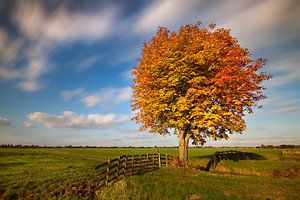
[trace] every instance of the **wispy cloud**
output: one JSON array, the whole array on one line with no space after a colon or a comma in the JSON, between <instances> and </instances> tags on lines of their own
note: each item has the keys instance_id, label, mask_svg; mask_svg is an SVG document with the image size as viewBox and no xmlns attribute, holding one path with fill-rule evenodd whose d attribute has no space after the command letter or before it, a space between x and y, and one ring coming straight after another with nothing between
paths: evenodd
<instances>
[{"instance_id":1,"label":"wispy cloud","mask_svg":"<svg viewBox=\"0 0 300 200\"><path fill-rule=\"evenodd\" d=\"M20 38L14 39L10 37L6 30L0 27L0 53L1 63L5 64L9 63L14 60L17 56L19 49L21 46L23 42L24 41Z\"/></svg>"},{"instance_id":2,"label":"wispy cloud","mask_svg":"<svg viewBox=\"0 0 300 200\"><path fill-rule=\"evenodd\" d=\"M97 62L101 60L102 56L100 55L94 55L90 56L80 61L77 66L77 70L80 71L86 70L94 66Z\"/></svg>"},{"instance_id":3,"label":"wispy cloud","mask_svg":"<svg viewBox=\"0 0 300 200\"><path fill-rule=\"evenodd\" d=\"M98 92L93 93L83 98L82 101L86 106L91 107L98 105L105 106L110 106L126 101L130 100L132 93L132 91L130 87L124 87L122 88L111 88L103 89Z\"/></svg>"},{"instance_id":4,"label":"wispy cloud","mask_svg":"<svg viewBox=\"0 0 300 200\"><path fill-rule=\"evenodd\" d=\"M196 5L203 1L192 0L187 3L187 2L180 0L159 0L153 1L150 5L140 12L136 17L137 22L135 23L135 27L132 29L137 33L150 33L156 30L158 26L167 26L169 27L177 24L181 22L181 23L185 20L187 20L187 17L191 18L194 13L194 17L196 16L196 12L194 12L192 12L196 10Z\"/></svg>"},{"instance_id":5,"label":"wispy cloud","mask_svg":"<svg viewBox=\"0 0 300 200\"><path fill-rule=\"evenodd\" d=\"M10 126L11 125L11 121L10 123L9 119L1 117L0 118L0 127L3 126Z\"/></svg>"},{"instance_id":6,"label":"wispy cloud","mask_svg":"<svg viewBox=\"0 0 300 200\"><path fill-rule=\"evenodd\" d=\"M91 107L95 106L96 105L101 101L100 97L97 97L99 96L92 94L94 95L90 95L86 97L82 100L85 104L86 106Z\"/></svg>"},{"instance_id":7,"label":"wispy cloud","mask_svg":"<svg viewBox=\"0 0 300 200\"><path fill-rule=\"evenodd\" d=\"M273 72L274 73L274 77L267 83L267 87L271 88L275 88L285 86L296 81L300 81L300 52L299 50L295 50L287 53L280 53L267 65L267 69Z\"/></svg>"},{"instance_id":8,"label":"wispy cloud","mask_svg":"<svg viewBox=\"0 0 300 200\"><path fill-rule=\"evenodd\" d=\"M85 90L84 88L75 88L77 89L69 90L65 90L61 92L61 95L64 100L69 100L75 97L81 97L83 94Z\"/></svg>"},{"instance_id":9,"label":"wispy cloud","mask_svg":"<svg viewBox=\"0 0 300 200\"><path fill-rule=\"evenodd\" d=\"M271 46L277 45L281 43L292 39L299 38L300 24L296 21L300 16L300 5L296 1L290 0L283 1L277 0L267 0L265 1L257 1L248 6L243 8L240 13L224 20L223 24L218 24L222 27L230 28L232 32L244 46L252 49L265 48ZM222 13L224 12L223 7L219 7L218 11ZM244 5L247 5L248 1L242 1ZM233 1L231 5L235 5L236 1Z\"/></svg>"},{"instance_id":10,"label":"wispy cloud","mask_svg":"<svg viewBox=\"0 0 300 200\"><path fill-rule=\"evenodd\" d=\"M79 115L74 112L66 111L59 115L54 115L46 113L40 112L36 112L30 113L26 115L28 121L25 122L24 125L29 127L36 122L43 124L47 128L64 128L85 129L98 129L116 127L117 124L125 122L129 120L129 117L124 115L122 116L118 116L114 114L110 114L104 115L99 114Z\"/></svg>"},{"instance_id":11,"label":"wispy cloud","mask_svg":"<svg viewBox=\"0 0 300 200\"><path fill-rule=\"evenodd\" d=\"M126 80L132 80L133 78L132 74L131 76L132 69L125 71L120 74L121 77Z\"/></svg>"},{"instance_id":12,"label":"wispy cloud","mask_svg":"<svg viewBox=\"0 0 300 200\"><path fill-rule=\"evenodd\" d=\"M34 39L41 38L54 41L64 42L74 40L96 40L104 38L108 34L111 29L109 27L113 24L117 9L114 5L107 6L98 12L91 13L73 12L63 6L59 6L53 13L46 10L41 2L30 3L19 0L13 18L23 33L29 38Z\"/></svg>"},{"instance_id":13,"label":"wispy cloud","mask_svg":"<svg viewBox=\"0 0 300 200\"><path fill-rule=\"evenodd\" d=\"M110 34L111 28L114 23L118 8L112 4L105 6L98 12L76 12L66 8L63 4L57 6L54 12L50 12L46 7L44 2L40 1L16 1L15 7L12 11L11 18L21 34L12 34L0 27L0 78L12 80L17 80L17 87L25 91L32 92L42 89L43 83L43 75L50 72L54 64L49 61L49 57L52 50L61 45L69 42L80 41L89 42L102 39ZM96 61L91 58L77 67L82 70L88 68ZM15 39L9 35L16 35Z\"/></svg>"},{"instance_id":14,"label":"wispy cloud","mask_svg":"<svg viewBox=\"0 0 300 200\"><path fill-rule=\"evenodd\" d=\"M300 106L286 106L288 107L284 107L277 110L275 110L275 112L284 113L292 113L299 112L300 110Z\"/></svg>"},{"instance_id":15,"label":"wispy cloud","mask_svg":"<svg viewBox=\"0 0 300 200\"><path fill-rule=\"evenodd\" d=\"M300 109L299 105L300 103L300 99L299 94L298 94L293 91L289 91L275 90L268 95L268 98L263 100L262 103L263 106L271 112L266 112L266 114L270 114L279 113L284 114L297 113Z\"/></svg>"}]
</instances>

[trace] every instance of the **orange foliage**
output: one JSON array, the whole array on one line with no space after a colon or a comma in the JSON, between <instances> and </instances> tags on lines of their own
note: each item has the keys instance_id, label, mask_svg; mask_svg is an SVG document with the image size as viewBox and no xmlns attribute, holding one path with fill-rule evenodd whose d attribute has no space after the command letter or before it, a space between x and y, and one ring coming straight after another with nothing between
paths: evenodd
<instances>
[{"instance_id":1,"label":"orange foliage","mask_svg":"<svg viewBox=\"0 0 300 200\"><path fill-rule=\"evenodd\" d=\"M144 44L141 57L138 65L134 67L132 74L134 77L133 96L131 105L136 114L133 118L140 125L140 129L162 134L167 134L173 129L189 133L195 144L204 143L207 136L215 139L228 138L228 134L236 132L241 134L246 127L243 117L246 113L252 113L254 107L258 107L257 101L266 98L262 93L264 89L261 84L264 80L268 80L271 76L260 71L265 64L266 60L262 59L253 60L247 48L240 47L238 41L230 35L230 31L222 28L215 29L215 25L211 24L206 28L200 28L200 23L193 25L188 25L181 27L178 33L172 32L165 28L159 28L155 36L148 42Z\"/></svg>"}]
</instances>

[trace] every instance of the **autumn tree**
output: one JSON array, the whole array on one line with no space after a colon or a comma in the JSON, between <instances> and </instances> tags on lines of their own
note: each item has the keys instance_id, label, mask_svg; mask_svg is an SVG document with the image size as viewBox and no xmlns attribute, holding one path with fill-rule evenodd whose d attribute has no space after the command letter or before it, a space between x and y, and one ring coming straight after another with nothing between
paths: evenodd
<instances>
[{"instance_id":1,"label":"autumn tree","mask_svg":"<svg viewBox=\"0 0 300 200\"><path fill-rule=\"evenodd\" d=\"M212 24L202 29L199 22L194 25L186 25L181 27L178 32L172 32L165 28L159 28L155 36L148 42L144 44L138 65L134 67L132 74L134 78L133 91L131 106L135 113L133 118L140 126L140 130L147 131L164 135L174 132L179 138L179 159L182 166L187 166L188 146L190 138L196 144L204 144L208 137L215 139L228 139L231 133L242 133L246 127L243 117L248 113L252 113L255 107L259 107L258 101L267 97L262 93L265 88L260 84L272 76L260 71L267 61L261 58L254 61L248 49L241 47L236 38L230 35L230 30L222 28L217 28Z\"/></svg>"}]
</instances>

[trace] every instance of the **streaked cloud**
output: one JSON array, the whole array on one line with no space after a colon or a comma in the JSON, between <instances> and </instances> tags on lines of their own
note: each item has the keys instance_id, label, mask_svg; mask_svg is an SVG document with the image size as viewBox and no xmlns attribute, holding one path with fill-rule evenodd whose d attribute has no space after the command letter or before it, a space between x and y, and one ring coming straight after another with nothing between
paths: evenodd
<instances>
[{"instance_id":1,"label":"streaked cloud","mask_svg":"<svg viewBox=\"0 0 300 200\"><path fill-rule=\"evenodd\" d=\"M284 107L277 110L275 110L275 112L284 113L290 113L299 112L300 110L300 106L286 106L288 107Z\"/></svg>"},{"instance_id":2,"label":"streaked cloud","mask_svg":"<svg viewBox=\"0 0 300 200\"><path fill-rule=\"evenodd\" d=\"M117 124L125 122L129 120L129 116L118 116L114 114L108 114L104 115L98 114L78 115L77 113L69 111L65 111L60 115L54 115L47 113L40 112L36 112L30 113L26 115L28 121L23 124L25 125L31 126L32 124L37 122L43 124L47 128L64 128L85 129L98 129L116 127Z\"/></svg>"},{"instance_id":3,"label":"streaked cloud","mask_svg":"<svg viewBox=\"0 0 300 200\"><path fill-rule=\"evenodd\" d=\"M274 76L270 81L266 83L268 88L274 88L281 87L296 81L300 81L300 52L299 50L295 50L287 53L278 53L274 59L266 66L266 69L273 72Z\"/></svg>"},{"instance_id":4,"label":"streaked cloud","mask_svg":"<svg viewBox=\"0 0 300 200\"><path fill-rule=\"evenodd\" d=\"M82 96L85 90L84 88L75 88L77 89L69 90L65 90L61 92L61 95L64 100L69 100L75 97L79 97Z\"/></svg>"},{"instance_id":5,"label":"streaked cloud","mask_svg":"<svg viewBox=\"0 0 300 200\"><path fill-rule=\"evenodd\" d=\"M0 63L6 64L9 63L14 60L17 56L19 49L21 46L23 42L22 38L18 38L14 39L10 37L8 33L4 28L0 27L0 56L1 60ZM1 74L0 76L1 78Z\"/></svg>"},{"instance_id":6,"label":"streaked cloud","mask_svg":"<svg viewBox=\"0 0 300 200\"><path fill-rule=\"evenodd\" d=\"M238 13L230 18L224 19L223 23L217 25L221 27L231 28L232 32L245 47L252 49L265 48L271 46L277 45L281 43L289 40L294 39L299 37L300 25L297 20L300 16L300 5L296 1L290 0L283 1L279 0L267 0L263 1L257 1L248 6L243 8L240 13ZM219 12L223 13L224 11L221 5L218 10ZM253 1L242 1L244 5L248 4ZM235 7L236 1L232 1L232 6ZM240 3L236 4L239 5Z\"/></svg>"},{"instance_id":7,"label":"streaked cloud","mask_svg":"<svg viewBox=\"0 0 300 200\"><path fill-rule=\"evenodd\" d=\"M270 115L273 117L277 115L278 115L278 113L282 114L279 116L286 116L290 114L294 114L299 112L300 110L300 106L299 108L300 102L300 98L299 94L292 90L288 90L284 91L280 90L271 90L273 91L268 94L268 99L265 99L261 102L264 107L264 109L257 111L262 115L266 115L266 116Z\"/></svg>"},{"instance_id":8,"label":"streaked cloud","mask_svg":"<svg viewBox=\"0 0 300 200\"><path fill-rule=\"evenodd\" d=\"M192 15L196 16L196 12L192 12L196 10L195 6L203 1L195 0L191 0L187 2L182 0L157 0L152 2L151 4L139 13L136 17L137 21L133 30L137 33L147 33L155 31L160 26L165 26L169 27L184 21L187 17L191 18L191 14Z\"/></svg>"},{"instance_id":9,"label":"streaked cloud","mask_svg":"<svg viewBox=\"0 0 300 200\"><path fill-rule=\"evenodd\" d=\"M132 93L132 91L130 87L124 87L122 88L111 88L103 89L98 92L93 93L83 98L82 101L86 106L91 107L98 105L105 106L110 106L126 101L130 100Z\"/></svg>"},{"instance_id":10,"label":"streaked cloud","mask_svg":"<svg viewBox=\"0 0 300 200\"><path fill-rule=\"evenodd\" d=\"M10 126L11 124L10 120L6 118L0 117L0 127L3 126Z\"/></svg>"},{"instance_id":11,"label":"streaked cloud","mask_svg":"<svg viewBox=\"0 0 300 200\"><path fill-rule=\"evenodd\" d=\"M113 24L117 9L117 8L112 5L106 6L97 12L89 13L71 11L64 6L60 6L52 12L46 10L42 2L38 1L34 2L30 2L18 1L13 18L16 23L21 30L28 38L33 39L42 38L47 40L63 42L75 40L97 40L103 38L109 34L110 28Z\"/></svg>"},{"instance_id":12,"label":"streaked cloud","mask_svg":"<svg viewBox=\"0 0 300 200\"><path fill-rule=\"evenodd\" d=\"M126 80L132 80L133 78L132 74L131 76L132 69L125 71L120 74L121 77Z\"/></svg>"},{"instance_id":13,"label":"streaked cloud","mask_svg":"<svg viewBox=\"0 0 300 200\"><path fill-rule=\"evenodd\" d=\"M21 33L12 38L12 34L0 26L0 79L17 80L17 87L25 91L32 92L40 90L44 84L43 75L50 72L53 67L53 63L51 63L49 57L51 52L59 46L63 44L77 41L89 42L103 39L110 34L117 14L118 8L114 4L110 4L101 8L98 12L79 12L73 11L67 8L62 4L57 6L53 13L46 9L45 2L41 1L16 1L16 4L11 14L11 19ZM98 60L94 57L87 60L78 65L78 69L81 70L88 68ZM20 63L20 60L22 64L17 66L16 63Z\"/></svg>"},{"instance_id":14,"label":"streaked cloud","mask_svg":"<svg viewBox=\"0 0 300 200\"><path fill-rule=\"evenodd\" d=\"M93 55L91 56L90 56L85 59L80 61L77 66L77 70L80 71L86 70L94 66L97 62L101 60L102 56L98 55Z\"/></svg>"}]
</instances>

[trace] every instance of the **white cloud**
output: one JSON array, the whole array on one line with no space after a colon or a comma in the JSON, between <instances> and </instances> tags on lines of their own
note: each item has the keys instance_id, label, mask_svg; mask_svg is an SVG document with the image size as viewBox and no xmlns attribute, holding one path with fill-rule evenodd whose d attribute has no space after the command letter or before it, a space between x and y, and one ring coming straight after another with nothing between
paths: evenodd
<instances>
[{"instance_id":1,"label":"white cloud","mask_svg":"<svg viewBox=\"0 0 300 200\"><path fill-rule=\"evenodd\" d=\"M195 14L196 9L195 5L201 3L201 1L193 0L187 2L182 0L158 0L153 2L150 6L146 7L140 14L136 16L137 21L135 26L133 30L138 33L146 33L155 31L159 26L167 26L169 27L176 24L181 22L187 19L187 15L190 19L194 12Z\"/></svg>"},{"instance_id":2,"label":"white cloud","mask_svg":"<svg viewBox=\"0 0 300 200\"><path fill-rule=\"evenodd\" d=\"M94 40L101 39L109 34L110 28L113 24L117 9L115 6L103 6L103 9L93 13L89 13L73 12L62 6L58 8L53 12L49 12L45 10L42 3L38 1L39 2L30 3L22 1L18 1L15 11L14 19L23 33L29 38L34 39L41 37L46 40L63 42L75 40Z\"/></svg>"},{"instance_id":3,"label":"white cloud","mask_svg":"<svg viewBox=\"0 0 300 200\"><path fill-rule=\"evenodd\" d=\"M16 58L18 53L18 51L23 42L23 41L21 38L15 39L10 38L9 34L2 28L0 26L0 56L1 60L0 63L4 63L3 62L6 64L10 62Z\"/></svg>"},{"instance_id":4,"label":"white cloud","mask_svg":"<svg viewBox=\"0 0 300 200\"><path fill-rule=\"evenodd\" d=\"M299 112L300 111L300 107L298 106L286 106L288 107L284 107L277 110L275 110L275 112L284 113L290 113Z\"/></svg>"},{"instance_id":5,"label":"white cloud","mask_svg":"<svg viewBox=\"0 0 300 200\"><path fill-rule=\"evenodd\" d=\"M77 66L77 70L80 71L85 70L90 68L98 62L102 57L99 55L93 55L91 56L90 56L87 58L79 62L79 64Z\"/></svg>"},{"instance_id":6,"label":"white cloud","mask_svg":"<svg viewBox=\"0 0 300 200\"><path fill-rule=\"evenodd\" d=\"M27 121L25 122L23 122L22 125L24 127L32 127L32 123Z\"/></svg>"},{"instance_id":7,"label":"white cloud","mask_svg":"<svg viewBox=\"0 0 300 200\"><path fill-rule=\"evenodd\" d=\"M300 28L300 24L296 21L300 16L300 6L294 3L296 2L292 0L280 1L282 0L268 0L264 1L259 1L252 5L243 8L242 12L230 18L225 19L223 24L217 24L221 27L231 28L232 32L237 38L243 46L253 49L264 48L281 43L288 40L297 38L299 34ZM224 13L223 7L219 7L217 11ZM245 5L248 3L245 1Z\"/></svg>"},{"instance_id":8,"label":"white cloud","mask_svg":"<svg viewBox=\"0 0 300 200\"><path fill-rule=\"evenodd\" d=\"M0 126L10 126L11 124L11 122L6 118L4 118L0 117Z\"/></svg>"},{"instance_id":9,"label":"white cloud","mask_svg":"<svg viewBox=\"0 0 300 200\"><path fill-rule=\"evenodd\" d=\"M266 95L269 97L261 102L265 109L261 110L261 109L257 110L257 113L260 113L260 115L265 115L265 117L271 117L272 119L280 116L286 118L288 114L289 115L294 115L299 113L300 109L300 97L298 93L292 90L273 90L273 91ZM262 111L265 110L266 108L266 111Z\"/></svg>"},{"instance_id":10,"label":"white cloud","mask_svg":"<svg viewBox=\"0 0 300 200\"><path fill-rule=\"evenodd\" d=\"M35 80L24 80L26 81L22 81L16 86L19 88L23 89L24 91L33 92L39 90L41 88L41 84L39 83Z\"/></svg>"},{"instance_id":11,"label":"white cloud","mask_svg":"<svg viewBox=\"0 0 300 200\"><path fill-rule=\"evenodd\" d=\"M130 100L132 93L132 91L130 87L126 87L122 88L111 88L103 89L98 92L93 93L83 98L82 100L85 104L86 106L91 107L98 105L105 106L110 106L126 101Z\"/></svg>"},{"instance_id":12,"label":"white cloud","mask_svg":"<svg viewBox=\"0 0 300 200\"><path fill-rule=\"evenodd\" d=\"M40 112L36 112L30 113L26 115L28 121L22 124L30 126L35 122L41 123L47 128L65 128L86 129L96 129L109 128L114 127L121 123L125 122L129 120L129 116L116 116L115 114L111 114L103 115L99 114L79 115L74 112L66 111L59 115L53 115L46 113Z\"/></svg>"},{"instance_id":13,"label":"white cloud","mask_svg":"<svg viewBox=\"0 0 300 200\"><path fill-rule=\"evenodd\" d=\"M16 85L20 88L26 91L36 91L41 88L42 83L39 83L39 78L49 70L49 65L39 49L37 49L33 46L30 52L21 52L18 59L16 54L21 50L22 44L21 40L17 40L18 42L11 39L5 39L9 42L5 42L0 45L0 78L10 80L18 80L19 83ZM16 67L15 63L24 56L26 57L27 63L20 67ZM2 35L4 34L5 30L2 30ZM1 29L0 31L0 41L1 39Z\"/></svg>"},{"instance_id":14,"label":"white cloud","mask_svg":"<svg viewBox=\"0 0 300 200\"><path fill-rule=\"evenodd\" d=\"M0 78L10 80L18 78L22 76L22 70L14 68L14 64L13 62L17 57L17 55L19 51L19 49L22 45L23 41L19 38L20 39L14 39L10 37L8 32L2 28L0 26Z\"/></svg>"},{"instance_id":15,"label":"white cloud","mask_svg":"<svg viewBox=\"0 0 300 200\"><path fill-rule=\"evenodd\" d=\"M25 91L32 92L41 89L41 83L43 75L50 71L53 65L49 60L49 53L58 46L69 42L80 41L89 42L102 39L109 35L112 29L118 9L114 4L104 6L97 12L77 12L69 10L63 5L59 6L52 12L46 9L44 1L33 1L25 2L21 0L17 2L15 7L11 13L12 20L23 34L14 39L11 34L4 29L0 27L0 79L17 80L17 87ZM79 70L86 69L100 59L93 57L82 63L78 67ZM22 63L17 66L16 63Z\"/></svg>"},{"instance_id":16,"label":"white cloud","mask_svg":"<svg viewBox=\"0 0 300 200\"><path fill-rule=\"evenodd\" d=\"M83 102L87 105L85 106L92 107L96 105L101 101L100 97L99 97L96 95L90 95L86 97L83 99Z\"/></svg>"},{"instance_id":17,"label":"white cloud","mask_svg":"<svg viewBox=\"0 0 300 200\"><path fill-rule=\"evenodd\" d=\"M132 90L131 87L123 87L125 88L120 88L115 91L116 95L114 98L116 102L121 102L125 101L130 100L132 94Z\"/></svg>"},{"instance_id":18,"label":"white cloud","mask_svg":"<svg viewBox=\"0 0 300 200\"><path fill-rule=\"evenodd\" d=\"M120 76L126 80L132 80L133 78L132 74L131 76L132 69L125 71L120 74Z\"/></svg>"},{"instance_id":19,"label":"white cloud","mask_svg":"<svg viewBox=\"0 0 300 200\"><path fill-rule=\"evenodd\" d=\"M266 67L269 71L276 73L272 79L267 83L267 87L273 88L280 87L295 81L300 81L300 51L292 51L292 52L276 55L275 59L270 62Z\"/></svg>"},{"instance_id":20,"label":"white cloud","mask_svg":"<svg viewBox=\"0 0 300 200\"><path fill-rule=\"evenodd\" d=\"M78 97L82 95L83 95L83 93L85 89L83 88L76 88L78 89L70 90L66 90L61 92L61 95L64 100L70 100L71 98Z\"/></svg>"}]
</instances>

